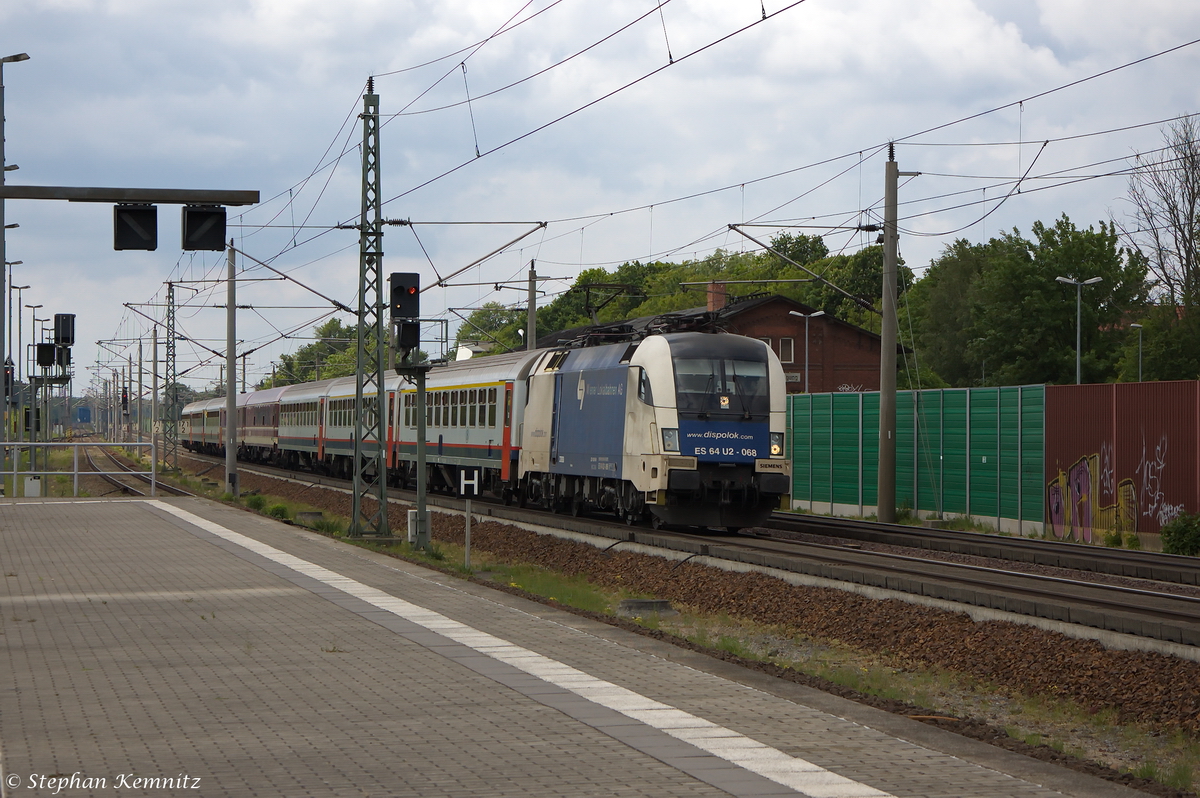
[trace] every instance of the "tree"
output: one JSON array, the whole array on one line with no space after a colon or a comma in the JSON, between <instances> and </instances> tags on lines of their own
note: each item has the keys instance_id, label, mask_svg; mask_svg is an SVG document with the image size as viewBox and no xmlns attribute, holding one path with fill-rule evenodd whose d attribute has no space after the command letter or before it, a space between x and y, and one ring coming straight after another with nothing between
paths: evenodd
<instances>
[{"instance_id":1,"label":"tree","mask_svg":"<svg viewBox=\"0 0 1200 798\"><path fill-rule=\"evenodd\" d=\"M806 265L822 260L829 255L829 251L821 236L816 235L794 234L783 232L770 239L772 248L799 264Z\"/></svg>"},{"instance_id":2,"label":"tree","mask_svg":"<svg viewBox=\"0 0 1200 798\"><path fill-rule=\"evenodd\" d=\"M961 387L975 384L981 374L980 364L969 358L968 348L972 341L973 320L970 293L975 282L991 262L1004 257L1029 258L1028 243L1018 237L1006 234L985 244L973 244L962 238L947 246L910 292L908 305L901 309L901 330L905 329L905 322L909 320L915 330L914 347L926 365L951 385Z\"/></svg>"},{"instance_id":3,"label":"tree","mask_svg":"<svg viewBox=\"0 0 1200 798\"><path fill-rule=\"evenodd\" d=\"M1080 328L1082 335L1082 367L1085 382L1100 382L1114 379L1126 335L1121 321L1129 310L1145 301L1146 266L1141 256L1121 248L1115 226L1101 222L1098 229L1078 230L1065 214L1051 228L1035 221L1027 258L1018 253L1020 234L1014 229L1006 255L987 263L970 290L972 324L967 352L968 362L988 362L987 384L1074 383L1076 315L1075 288L1055 282L1056 275L1079 280L1101 277L1101 283L1084 288Z\"/></svg>"},{"instance_id":4,"label":"tree","mask_svg":"<svg viewBox=\"0 0 1200 798\"><path fill-rule=\"evenodd\" d=\"M1200 223L1200 127L1192 117L1186 117L1168 125L1162 133L1167 147L1151 155L1135 154L1135 165L1129 180L1128 195L1134 207L1131 226L1122 228L1122 232L1130 246L1145 254L1153 281L1153 298L1166 304L1194 307L1200 297L1200 251L1197 244L1197 235Z\"/></svg>"},{"instance_id":5,"label":"tree","mask_svg":"<svg viewBox=\"0 0 1200 798\"><path fill-rule=\"evenodd\" d=\"M1133 208L1129 223L1121 228L1124 240L1144 257L1151 279L1149 298L1153 303L1138 320L1143 323L1144 379L1186 379L1200 376L1200 263L1200 246L1197 241L1200 222L1200 126L1191 116L1172 123L1163 129L1165 148L1153 154L1136 154L1127 192ZM1129 336L1121 363L1122 378L1137 379L1137 336Z\"/></svg>"},{"instance_id":6,"label":"tree","mask_svg":"<svg viewBox=\"0 0 1200 798\"><path fill-rule=\"evenodd\" d=\"M829 282L808 283L800 293L799 301L822 310L831 315L876 333L880 332L882 316L869 308L882 309L883 246L872 245L850 255L837 255L809 265L812 270ZM901 307L905 301L905 295L914 283L914 274L900 259L898 263L897 284ZM857 301L847 296L836 288L855 296Z\"/></svg>"},{"instance_id":7,"label":"tree","mask_svg":"<svg viewBox=\"0 0 1200 798\"><path fill-rule=\"evenodd\" d=\"M491 344L493 353L523 349L524 342L517 330L523 330L527 320L525 309L508 307L498 302L488 302L471 313L459 328L455 340L456 347L468 343L479 342L485 345Z\"/></svg>"},{"instance_id":8,"label":"tree","mask_svg":"<svg viewBox=\"0 0 1200 798\"><path fill-rule=\"evenodd\" d=\"M332 318L313 329L315 342L299 347L295 353L282 355L274 377L269 383L274 386L286 385L353 374L356 357L357 337L357 326L346 325L336 318ZM345 371L348 353L349 371Z\"/></svg>"}]
</instances>

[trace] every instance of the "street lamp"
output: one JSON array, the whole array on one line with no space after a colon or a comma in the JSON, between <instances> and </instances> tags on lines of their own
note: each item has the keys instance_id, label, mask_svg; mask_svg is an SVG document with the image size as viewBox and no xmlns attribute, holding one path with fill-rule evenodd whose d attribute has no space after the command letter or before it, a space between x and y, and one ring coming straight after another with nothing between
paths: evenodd
<instances>
[{"instance_id":1,"label":"street lamp","mask_svg":"<svg viewBox=\"0 0 1200 798\"><path fill-rule=\"evenodd\" d=\"M18 296L18 310L22 299L24 290L31 286L17 286L12 283L10 270L8 284L8 319L6 365L12 364L14 369L12 389L6 399L5 413L8 420L5 426L5 440L7 440L8 424L12 424L13 410L13 403L20 374L20 365L12 356L13 349L12 324L13 315L12 308L12 292L16 289ZM21 260L7 265L20 265ZM20 354L18 345L18 358Z\"/></svg>"},{"instance_id":2,"label":"street lamp","mask_svg":"<svg viewBox=\"0 0 1200 798\"><path fill-rule=\"evenodd\" d=\"M1077 317L1076 366L1076 385L1081 384L1081 288L1085 285L1092 285L1101 282L1103 278L1099 276L1082 281L1079 281L1064 277L1058 276L1055 281L1063 284L1074 285L1077 289Z\"/></svg>"},{"instance_id":3,"label":"street lamp","mask_svg":"<svg viewBox=\"0 0 1200 798\"><path fill-rule=\"evenodd\" d=\"M26 393L29 403L29 415L30 441L36 441L36 403L32 389L31 370L26 373ZM43 307L43 304L32 305L26 304L25 307L31 309L31 337L36 324L36 310ZM22 338L21 319L18 317L18 345L19 353L24 359L24 353L22 349ZM24 429L26 425L23 420L19 427L19 441L24 442ZM35 468L34 448L30 447L30 469Z\"/></svg>"},{"instance_id":4,"label":"street lamp","mask_svg":"<svg viewBox=\"0 0 1200 798\"><path fill-rule=\"evenodd\" d=\"M810 314L805 314L799 311L791 310L788 315L805 318L805 369L804 392L809 394L809 319L825 315L825 311L821 310L816 311Z\"/></svg>"},{"instance_id":5,"label":"street lamp","mask_svg":"<svg viewBox=\"0 0 1200 798\"><path fill-rule=\"evenodd\" d=\"M1128 325L1130 329L1135 328L1138 330L1138 382L1142 382L1142 335L1143 325L1138 323L1132 323Z\"/></svg>"}]
</instances>

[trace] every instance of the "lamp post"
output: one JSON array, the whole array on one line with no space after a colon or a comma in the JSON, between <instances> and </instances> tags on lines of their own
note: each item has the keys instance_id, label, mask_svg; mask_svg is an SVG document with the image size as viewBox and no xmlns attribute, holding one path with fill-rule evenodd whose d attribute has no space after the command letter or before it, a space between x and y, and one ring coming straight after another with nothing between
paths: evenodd
<instances>
[{"instance_id":1,"label":"lamp post","mask_svg":"<svg viewBox=\"0 0 1200 798\"><path fill-rule=\"evenodd\" d=\"M18 310L23 298L23 290L30 288L30 285L18 286L13 284L10 270L8 282L8 319L6 364L12 364L14 371L12 389L6 400L5 410L6 414L5 435L4 440L8 440L9 425L13 424L13 406L20 372L19 355L19 345L18 348L18 359L14 360L13 351L12 321L13 317L12 304L12 293L15 289L18 295L17 302ZM7 265L20 265L21 260ZM16 488L12 488L15 496Z\"/></svg>"},{"instance_id":2,"label":"lamp post","mask_svg":"<svg viewBox=\"0 0 1200 798\"><path fill-rule=\"evenodd\" d=\"M1077 318L1076 355L1076 385L1081 384L1081 288L1085 285L1092 285L1101 282L1103 278L1099 276L1082 281L1059 276L1056 281L1063 284L1074 285L1077 289Z\"/></svg>"},{"instance_id":3,"label":"lamp post","mask_svg":"<svg viewBox=\"0 0 1200 798\"><path fill-rule=\"evenodd\" d=\"M1139 323L1132 323L1128 325L1130 329L1135 328L1138 330L1138 382L1142 382L1142 335L1143 325Z\"/></svg>"},{"instance_id":4,"label":"lamp post","mask_svg":"<svg viewBox=\"0 0 1200 798\"><path fill-rule=\"evenodd\" d=\"M6 354L11 358L13 341L12 332L13 315L12 308L12 289L28 288L29 286L18 287L13 285L12 274L12 266L23 265L23 261L14 261L3 264L7 267L7 283L8 287L7 296L7 311L8 317L6 342L7 342Z\"/></svg>"},{"instance_id":5,"label":"lamp post","mask_svg":"<svg viewBox=\"0 0 1200 798\"><path fill-rule=\"evenodd\" d=\"M27 411L29 415L28 422L30 435L29 439L32 443L37 440L37 426L36 399L32 387L32 375L34 362L31 358L29 364L30 368L26 373L26 393L29 405ZM28 304L24 307L31 309L31 339L33 338L38 320L36 316L36 310L42 308L42 304L32 305ZM36 469L36 460L33 447L30 447L30 470ZM24 419L20 425L21 432L20 440L24 441ZM20 320L19 321L19 338L21 337Z\"/></svg>"},{"instance_id":6,"label":"lamp post","mask_svg":"<svg viewBox=\"0 0 1200 798\"><path fill-rule=\"evenodd\" d=\"M16 169L16 164L10 167L5 160L4 140L4 98L3 65L28 60L30 56L26 52L0 57L0 186L4 185L7 172ZM0 264L7 264L5 239L7 230L11 226L5 224L5 200L0 196ZM0 302L0 352L6 352L11 346L11 339L5 347L4 333L3 304ZM4 271L0 268L0 294L4 293L6 281ZM8 443L8 422L7 417L3 426L2 441ZM16 487L14 478L13 492L15 496ZM0 482L0 493L3 493L3 486Z\"/></svg>"},{"instance_id":7,"label":"lamp post","mask_svg":"<svg viewBox=\"0 0 1200 798\"><path fill-rule=\"evenodd\" d=\"M825 315L825 311L819 310L809 314L805 314L799 311L791 310L788 315L805 318L805 368L804 393L810 393L809 386L809 319Z\"/></svg>"}]
</instances>

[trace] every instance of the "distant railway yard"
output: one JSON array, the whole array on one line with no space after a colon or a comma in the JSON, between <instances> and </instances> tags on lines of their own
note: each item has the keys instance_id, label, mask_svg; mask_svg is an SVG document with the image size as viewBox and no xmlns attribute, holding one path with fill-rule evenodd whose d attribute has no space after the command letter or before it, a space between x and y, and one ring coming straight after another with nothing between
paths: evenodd
<instances>
[{"instance_id":1,"label":"distant railway yard","mask_svg":"<svg viewBox=\"0 0 1200 798\"><path fill-rule=\"evenodd\" d=\"M391 526L396 537L355 543L748 667L781 679L808 685L1158 795L1187 795L1200 762L1200 693L1200 588L1194 559L992 535L876 525L811 515L777 514L764 526L733 535L627 525L608 515L553 514L479 501L472 509L471 568L465 568L462 500L431 494L433 552L416 552L402 541L406 492L392 489ZM341 538L352 506L348 482L260 466L242 468L240 505ZM219 500L222 489L208 476L220 470L215 457L181 454L182 487ZM83 478L93 495L114 490L94 476Z\"/></svg>"}]
</instances>

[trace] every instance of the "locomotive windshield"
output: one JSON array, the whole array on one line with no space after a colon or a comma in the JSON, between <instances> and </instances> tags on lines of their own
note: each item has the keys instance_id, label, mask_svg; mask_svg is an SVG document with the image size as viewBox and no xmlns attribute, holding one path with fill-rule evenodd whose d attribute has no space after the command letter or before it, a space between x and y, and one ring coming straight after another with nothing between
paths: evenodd
<instances>
[{"instance_id":1,"label":"locomotive windshield","mask_svg":"<svg viewBox=\"0 0 1200 798\"><path fill-rule=\"evenodd\" d=\"M770 412L768 349L759 341L735 335L683 333L664 335L670 343L676 386L676 405L681 418L765 422Z\"/></svg>"},{"instance_id":2,"label":"locomotive windshield","mask_svg":"<svg viewBox=\"0 0 1200 798\"><path fill-rule=\"evenodd\" d=\"M680 412L724 416L759 416L770 412L767 363L759 361L717 358L679 357L674 360L677 396L677 407Z\"/></svg>"}]
</instances>

